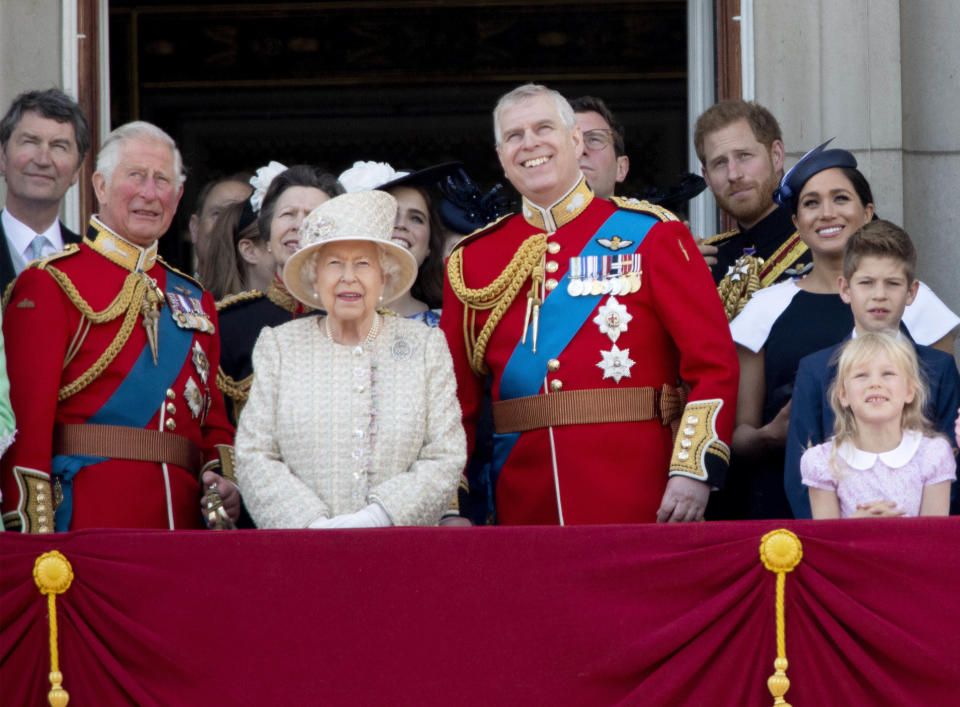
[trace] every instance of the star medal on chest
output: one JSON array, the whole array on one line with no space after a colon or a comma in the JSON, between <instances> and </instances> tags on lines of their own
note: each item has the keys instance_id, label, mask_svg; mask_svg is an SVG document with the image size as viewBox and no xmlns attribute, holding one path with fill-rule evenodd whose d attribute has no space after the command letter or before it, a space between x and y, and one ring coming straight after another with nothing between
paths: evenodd
<instances>
[{"instance_id":1,"label":"star medal on chest","mask_svg":"<svg viewBox=\"0 0 960 707\"><path fill-rule=\"evenodd\" d=\"M206 386L210 370L210 363L204 351L199 342L195 341L193 346L191 358L193 364L204 385Z\"/></svg>"},{"instance_id":2,"label":"star medal on chest","mask_svg":"<svg viewBox=\"0 0 960 707\"><path fill-rule=\"evenodd\" d=\"M209 334L214 334L214 328L209 314L204 311L202 303L198 298L178 292L167 291L166 296L170 305L171 315L176 323L181 328L195 330Z\"/></svg>"},{"instance_id":3,"label":"star medal on chest","mask_svg":"<svg viewBox=\"0 0 960 707\"><path fill-rule=\"evenodd\" d=\"M196 382L191 375L186 382L183 394L193 418L196 419L200 417L204 409L204 396Z\"/></svg>"},{"instance_id":4,"label":"star medal on chest","mask_svg":"<svg viewBox=\"0 0 960 707\"><path fill-rule=\"evenodd\" d=\"M630 368L636 363L629 356L629 348L621 350L614 344L610 351L601 351L602 360L596 364L603 372L602 379L611 378L618 384L623 377L630 377Z\"/></svg>"},{"instance_id":5,"label":"star medal on chest","mask_svg":"<svg viewBox=\"0 0 960 707\"><path fill-rule=\"evenodd\" d=\"M593 322L598 325L600 332L607 335L612 342L616 342L622 332L626 332L628 323L633 319L632 315L627 312L627 307L618 301L616 297L610 296L605 304L600 306L597 315L593 318Z\"/></svg>"}]
</instances>

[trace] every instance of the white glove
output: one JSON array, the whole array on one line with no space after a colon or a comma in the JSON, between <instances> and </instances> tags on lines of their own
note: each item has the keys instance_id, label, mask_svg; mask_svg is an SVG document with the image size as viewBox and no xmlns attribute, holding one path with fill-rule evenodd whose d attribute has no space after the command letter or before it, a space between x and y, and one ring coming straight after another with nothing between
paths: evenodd
<instances>
[{"instance_id":1,"label":"white glove","mask_svg":"<svg viewBox=\"0 0 960 707\"><path fill-rule=\"evenodd\" d=\"M331 518L318 518L309 524L307 528L316 529L341 529L362 528L389 527L393 525L389 516L380 504L372 503L364 508L354 513L337 515Z\"/></svg>"}]
</instances>

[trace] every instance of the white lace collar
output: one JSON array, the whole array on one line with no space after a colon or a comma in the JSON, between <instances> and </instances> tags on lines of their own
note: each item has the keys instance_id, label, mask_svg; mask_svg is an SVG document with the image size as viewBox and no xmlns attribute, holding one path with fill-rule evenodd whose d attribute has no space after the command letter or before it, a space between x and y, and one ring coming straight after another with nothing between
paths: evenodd
<instances>
[{"instance_id":1,"label":"white lace collar","mask_svg":"<svg viewBox=\"0 0 960 707\"><path fill-rule=\"evenodd\" d=\"M903 432L900 444L894 449L879 453L866 452L857 448L850 442L846 442L837 448L837 453L847 465L854 469L863 470L872 468L878 459L891 469L897 469L903 467L913 458L919 447L922 437L922 433L915 430L908 430Z\"/></svg>"}]
</instances>

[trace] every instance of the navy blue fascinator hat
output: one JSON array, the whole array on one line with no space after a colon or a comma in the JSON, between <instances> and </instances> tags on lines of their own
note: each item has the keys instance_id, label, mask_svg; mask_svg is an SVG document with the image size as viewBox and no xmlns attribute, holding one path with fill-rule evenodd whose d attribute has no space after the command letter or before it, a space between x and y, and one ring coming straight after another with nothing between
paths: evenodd
<instances>
[{"instance_id":1,"label":"navy blue fascinator hat","mask_svg":"<svg viewBox=\"0 0 960 707\"><path fill-rule=\"evenodd\" d=\"M498 184L485 194L462 168L458 173L447 177L439 186L443 199L439 206L439 215L446 228L458 233L467 234L492 222L509 212L509 200L502 192L502 185Z\"/></svg>"},{"instance_id":2,"label":"navy blue fascinator hat","mask_svg":"<svg viewBox=\"0 0 960 707\"><path fill-rule=\"evenodd\" d=\"M834 138L830 139L806 153L783 177L778 188L774 191L773 198L778 204L790 207L792 213L797 213L797 202L801 191L804 185L811 177L820 172L832 168L856 168L857 162L852 153L842 149L825 149Z\"/></svg>"}]
</instances>

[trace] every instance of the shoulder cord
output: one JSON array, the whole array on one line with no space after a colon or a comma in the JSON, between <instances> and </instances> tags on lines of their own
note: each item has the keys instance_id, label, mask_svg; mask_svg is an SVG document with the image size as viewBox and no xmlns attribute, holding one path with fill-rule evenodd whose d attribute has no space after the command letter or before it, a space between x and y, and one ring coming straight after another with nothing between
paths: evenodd
<instances>
[{"instance_id":1,"label":"shoulder cord","mask_svg":"<svg viewBox=\"0 0 960 707\"><path fill-rule=\"evenodd\" d=\"M216 383L221 392L233 399L239 402L245 402L249 396L253 377L252 373L241 380L237 380L226 374L222 367L218 367Z\"/></svg>"},{"instance_id":2,"label":"shoulder cord","mask_svg":"<svg viewBox=\"0 0 960 707\"><path fill-rule=\"evenodd\" d=\"M464 334L468 359L473 370L479 375L485 374L488 370L484 363L485 352L491 336L503 315L514 300L527 278L536 274L535 270L539 265L542 280L542 260L547 248L547 237L545 233L537 233L527 238L519 247L511 260L495 280L483 288L475 289L467 287L463 278L462 248L455 250L448 260L447 272L451 287L458 298L465 306L464 315ZM478 336L474 336L476 311L491 310ZM537 297L535 292L530 299Z\"/></svg>"},{"instance_id":3,"label":"shoulder cord","mask_svg":"<svg viewBox=\"0 0 960 707\"><path fill-rule=\"evenodd\" d=\"M98 312L93 309L63 272L49 266L44 268L54 279L85 319L92 323L99 324L111 321L123 314L124 319L118 332L111 343L90 368L75 380L60 388L57 400L62 401L74 395L99 376L112 362L126 343L140 314L140 306L147 291L147 283L146 278L137 273L130 273L126 278L120 292L106 308ZM74 356L82 340L77 342L76 336L70 347L70 359Z\"/></svg>"}]
</instances>

